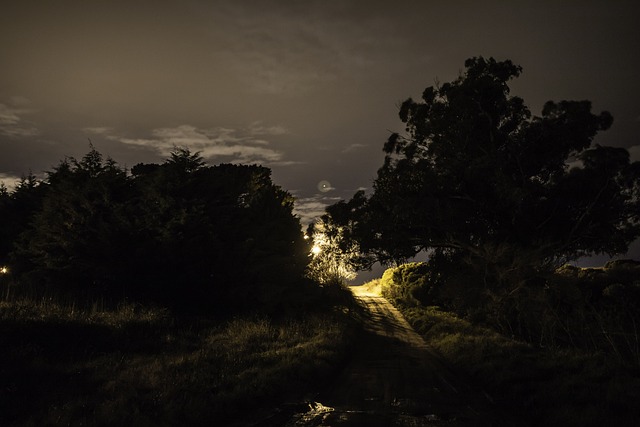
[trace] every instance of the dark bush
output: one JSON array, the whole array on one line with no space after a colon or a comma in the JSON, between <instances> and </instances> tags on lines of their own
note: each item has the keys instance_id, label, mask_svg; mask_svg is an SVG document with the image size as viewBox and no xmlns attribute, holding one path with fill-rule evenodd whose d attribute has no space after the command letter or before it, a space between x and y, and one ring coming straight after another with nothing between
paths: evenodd
<instances>
[{"instance_id":1,"label":"dark bush","mask_svg":"<svg viewBox=\"0 0 640 427\"><path fill-rule=\"evenodd\" d=\"M33 207L28 225L12 242L11 264L20 288L34 295L60 297L89 302L99 299L116 302L126 299L160 304L184 312L204 312L222 315L239 310L272 310L299 285L307 263L306 247L298 218L292 214L293 202L291 195L272 183L269 168L227 164L207 167L198 155L178 148L164 164L136 165L130 174L92 149L82 160L66 159L50 172L47 179L38 185L41 202Z\"/></svg>"},{"instance_id":2,"label":"dark bush","mask_svg":"<svg viewBox=\"0 0 640 427\"><path fill-rule=\"evenodd\" d=\"M435 256L426 263L412 263L386 270L381 281L383 295L406 307L425 306L438 306L473 321L486 324L505 334L541 347L560 349L576 349L593 353L602 352L610 355L625 363L640 365L640 264L633 261L619 261L607 264L604 268L582 268L566 265L548 274L540 273L524 279L510 292L499 293L487 286L477 286L474 281L482 280L482 276L461 263L457 264L446 258Z\"/></svg>"}]
</instances>

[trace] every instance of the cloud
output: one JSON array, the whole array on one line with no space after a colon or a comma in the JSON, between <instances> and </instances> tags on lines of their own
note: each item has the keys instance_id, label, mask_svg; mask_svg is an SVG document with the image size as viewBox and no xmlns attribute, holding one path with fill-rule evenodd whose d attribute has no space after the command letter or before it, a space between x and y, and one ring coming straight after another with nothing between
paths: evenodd
<instances>
[{"instance_id":1,"label":"cloud","mask_svg":"<svg viewBox=\"0 0 640 427\"><path fill-rule=\"evenodd\" d=\"M24 120L23 116L33 112L33 110L26 107L29 103L28 99L21 97L13 97L8 104L0 103L0 134L14 138L19 138L33 136L40 134L40 132L35 126Z\"/></svg>"},{"instance_id":2,"label":"cloud","mask_svg":"<svg viewBox=\"0 0 640 427\"><path fill-rule=\"evenodd\" d=\"M240 129L221 127L209 129L201 129L191 125L182 125L170 128L158 128L151 130L149 137L134 138L118 135L111 129L102 127L90 128L85 128L85 131L102 135L111 140L118 141L126 145L149 148L164 156L168 156L177 147L187 148L194 152L198 152L206 159L217 159L237 163L254 163L286 165L287 162L282 161L283 153L270 147L271 142L261 137L282 135L289 132L282 126L265 126L260 122L254 122L246 128Z\"/></svg>"},{"instance_id":3,"label":"cloud","mask_svg":"<svg viewBox=\"0 0 640 427\"><path fill-rule=\"evenodd\" d=\"M347 153L352 152L368 146L365 144L364 144L355 143L348 146L342 150L343 153Z\"/></svg>"},{"instance_id":4,"label":"cloud","mask_svg":"<svg viewBox=\"0 0 640 427\"><path fill-rule=\"evenodd\" d=\"M397 55L398 48L405 45L405 39L398 37L395 27L387 25L384 18L339 2L335 4L323 3L322 9L306 3L296 3L295 7L275 7L266 1L248 7L240 1L217 12L222 14L222 33L218 36L226 39L226 47L216 52L250 91L272 95L303 96L329 83L339 81L369 70L383 60L387 61L390 55ZM233 27L225 28L232 23ZM354 26L354 16L357 22Z\"/></svg>"},{"instance_id":5,"label":"cloud","mask_svg":"<svg viewBox=\"0 0 640 427\"><path fill-rule=\"evenodd\" d=\"M112 132L112 129L108 127L86 127L82 129L87 133L89 133L99 135L107 135Z\"/></svg>"},{"instance_id":6,"label":"cloud","mask_svg":"<svg viewBox=\"0 0 640 427\"><path fill-rule=\"evenodd\" d=\"M341 199L338 197L333 197L317 194L313 196L305 198L300 198L296 199L293 211L293 213L299 217L301 222L304 227L313 222L325 213L325 208L330 205L335 203Z\"/></svg>"},{"instance_id":7,"label":"cloud","mask_svg":"<svg viewBox=\"0 0 640 427\"><path fill-rule=\"evenodd\" d=\"M275 136L287 134L289 133L288 129L282 126L266 126L262 124L262 121L255 121L249 125L248 130L251 135L264 135Z\"/></svg>"},{"instance_id":8,"label":"cloud","mask_svg":"<svg viewBox=\"0 0 640 427\"><path fill-rule=\"evenodd\" d=\"M20 107L25 107L29 105L31 105L31 100L23 96L13 96L10 98L10 102L13 106Z\"/></svg>"},{"instance_id":9,"label":"cloud","mask_svg":"<svg viewBox=\"0 0 640 427\"><path fill-rule=\"evenodd\" d=\"M0 104L0 125L5 126L16 125L20 120L17 114L16 110L9 107L4 104Z\"/></svg>"},{"instance_id":10,"label":"cloud","mask_svg":"<svg viewBox=\"0 0 640 427\"><path fill-rule=\"evenodd\" d=\"M320 68L314 68L306 61L298 61L295 56L288 52L283 55L279 53L267 53L257 50L255 51L244 51L230 63L237 74L247 83L250 90L259 94L278 95L300 95L323 83L335 80L336 76L331 71Z\"/></svg>"},{"instance_id":11,"label":"cloud","mask_svg":"<svg viewBox=\"0 0 640 427\"><path fill-rule=\"evenodd\" d=\"M21 179L22 178L14 175L4 173L0 173L0 183L4 184L4 185L9 191L13 191Z\"/></svg>"},{"instance_id":12,"label":"cloud","mask_svg":"<svg viewBox=\"0 0 640 427\"><path fill-rule=\"evenodd\" d=\"M269 162L268 164L270 167L274 167L278 166L279 167L283 167L297 165L308 164L308 162L304 161L277 161L273 162Z\"/></svg>"}]
</instances>

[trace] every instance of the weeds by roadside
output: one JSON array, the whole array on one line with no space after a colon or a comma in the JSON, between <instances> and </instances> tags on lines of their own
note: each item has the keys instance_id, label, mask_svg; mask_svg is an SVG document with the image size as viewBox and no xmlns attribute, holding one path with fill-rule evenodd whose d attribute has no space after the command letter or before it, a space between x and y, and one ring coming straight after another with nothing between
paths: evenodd
<instances>
[{"instance_id":1,"label":"weeds by roadside","mask_svg":"<svg viewBox=\"0 0 640 427\"><path fill-rule=\"evenodd\" d=\"M24 301L0 302L0 411L4 425L213 425L221 425L251 410L292 397L300 397L328 377L345 356L352 325L343 310L329 309L297 316L238 318L222 323L202 320L178 323L166 310L124 304L115 310L82 310L45 301L34 302Z\"/></svg>"},{"instance_id":2,"label":"weeds by roadside","mask_svg":"<svg viewBox=\"0 0 640 427\"><path fill-rule=\"evenodd\" d=\"M404 307L400 304L399 308L408 321L445 360L459 370L466 373L503 408L521 419L523 426L600 426L604 425L627 426L635 425L640 414L637 403L640 398L640 372L632 367L622 366L615 360L600 353L590 354L578 351L537 349L525 343L511 339L485 327L478 326L436 307Z\"/></svg>"}]
</instances>

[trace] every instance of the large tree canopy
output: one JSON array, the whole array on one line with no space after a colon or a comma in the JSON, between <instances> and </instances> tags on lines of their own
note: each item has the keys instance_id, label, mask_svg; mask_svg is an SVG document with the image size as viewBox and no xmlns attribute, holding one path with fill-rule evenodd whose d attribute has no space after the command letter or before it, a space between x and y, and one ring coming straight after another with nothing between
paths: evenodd
<instances>
[{"instance_id":1,"label":"large tree canopy","mask_svg":"<svg viewBox=\"0 0 640 427\"><path fill-rule=\"evenodd\" d=\"M640 232L640 163L631 163L627 150L591 144L597 133L610 127L613 119L608 112L593 115L589 101L546 102L540 116L533 116L521 98L510 95L509 81L519 76L521 68L510 61L479 58L467 59L465 72L452 82L426 88L421 101L407 100L400 107L399 117L406 125L406 134L392 134L384 146L386 157L375 181L373 194L366 198L363 193L330 208L337 223L348 228L362 250L382 261L402 260L424 249L459 255L498 267L511 268L524 258L528 264L555 263L594 253L623 253Z\"/></svg>"}]
</instances>

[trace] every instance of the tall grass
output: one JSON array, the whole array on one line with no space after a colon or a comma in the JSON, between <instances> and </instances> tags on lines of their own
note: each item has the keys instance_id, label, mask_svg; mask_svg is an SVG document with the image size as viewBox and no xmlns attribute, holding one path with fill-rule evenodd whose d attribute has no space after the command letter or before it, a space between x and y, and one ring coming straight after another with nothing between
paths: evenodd
<instances>
[{"instance_id":1,"label":"tall grass","mask_svg":"<svg viewBox=\"0 0 640 427\"><path fill-rule=\"evenodd\" d=\"M275 320L264 317L235 319L222 323L202 319L186 321L174 318L166 310L123 303L114 310L102 310L98 307L81 309L48 301L22 301L0 302L0 411L4 425L222 425L286 399L299 399L331 375L345 356L352 325L342 310L319 310L314 313Z\"/></svg>"},{"instance_id":2,"label":"tall grass","mask_svg":"<svg viewBox=\"0 0 640 427\"><path fill-rule=\"evenodd\" d=\"M382 294L399 304L415 307L433 305L458 314L477 323L481 322L502 333L543 348L591 353L605 353L623 363L640 369L640 262L629 260L613 261L601 268L580 268L567 265L554 271L531 270L528 276L515 277L491 288L480 282L475 271L456 272L450 264L444 269L432 260L428 263L410 263L386 271L380 280Z\"/></svg>"},{"instance_id":3,"label":"tall grass","mask_svg":"<svg viewBox=\"0 0 640 427\"><path fill-rule=\"evenodd\" d=\"M521 426L635 426L640 416L640 409L636 406L640 399L640 369L621 365L618 360L601 352L590 353L574 349L541 349L524 342L507 337L487 327L476 325L438 307L407 306L394 302L410 323L425 339L427 344L458 370L467 374L472 382L486 391L505 411L521 421ZM368 285L373 288L385 285L379 282Z\"/></svg>"}]
</instances>

